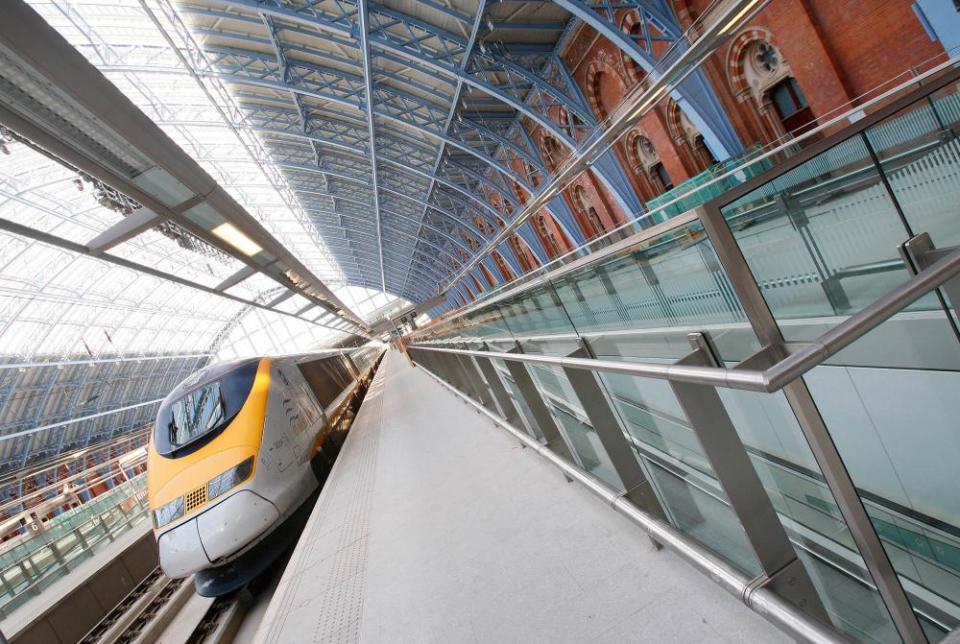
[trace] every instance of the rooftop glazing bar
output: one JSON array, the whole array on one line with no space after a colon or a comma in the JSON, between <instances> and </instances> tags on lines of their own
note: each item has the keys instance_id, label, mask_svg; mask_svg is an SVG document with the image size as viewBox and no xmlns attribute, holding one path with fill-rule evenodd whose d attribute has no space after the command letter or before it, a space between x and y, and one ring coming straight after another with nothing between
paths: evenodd
<instances>
[{"instance_id":1,"label":"rooftop glazing bar","mask_svg":"<svg viewBox=\"0 0 960 644\"><path fill-rule=\"evenodd\" d=\"M812 616L827 619L835 630L864 642L936 641L960 624L960 508L956 504L958 444L951 401L957 388L960 356L955 308L960 170L958 71L948 70L858 122L803 149L786 161L699 208L502 294L419 333L410 352L415 360L631 500ZM759 524L756 513L739 510L748 501L771 506L789 541L786 547ZM813 589L782 587L772 561L802 569L792 577ZM753 464L749 477L735 467L739 461Z\"/></svg>"}]
</instances>

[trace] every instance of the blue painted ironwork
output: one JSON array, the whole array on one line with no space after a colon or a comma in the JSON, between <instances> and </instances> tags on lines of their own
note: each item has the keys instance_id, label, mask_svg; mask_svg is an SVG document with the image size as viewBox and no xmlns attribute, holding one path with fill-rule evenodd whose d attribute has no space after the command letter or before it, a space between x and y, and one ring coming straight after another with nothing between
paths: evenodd
<instances>
[{"instance_id":1,"label":"blue painted ironwork","mask_svg":"<svg viewBox=\"0 0 960 644\"><path fill-rule=\"evenodd\" d=\"M386 278L383 260L384 253L383 248L381 215L379 201L377 157L376 132L374 121L374 97L373 74L371 63L371 54L368 40L369 22L368 0L358 0L360 50L363 63L363 72L365 92L364 108L368 130L369 160L371 169L373 210L375 221L375 229L379 255L382 290L386 294Z\"/></svg>"},{"instance_id":2,"label":"blue painted ironwork","mask_svg":"<svg viewBox=\"0 0 960 644\"><path fill-rule=\"evenodd\" d=\"M244 126L258 133L301 200L309 204L307 194L322 201L322 207L350 217L349 236L360 239L363 219L374 215L382 288L388 285L387 254L393 266L400 251L411 261L399 274L404 293L421 243L436 255L436 246L472 256L502 223L508 224L545 182L549 173L537 145L529 138L522 121L532 121L576 154L576 132L590 133L597 122L554 47L484 43L482 35L492 30L527 28L556 32L569 27L553 22L524 25L485 21L486 0L471 17L436 0L424 0L425 7L463 25L462 31L448 29L368 0L289 4L280 0L208 0L209 8L185 7L184 12L207 18L199 31L219 44L208 44L209 69L202 70L234 85L246 116ZM679 28L666 0L588 5L581 0L558 0L559 4L612 40L652 74L658 62L652 53L655 42L683 43ZM612 157L601 159L591 171L628 215L643 209L617 160ZM558 195L545 208L578 244L584 237L568 204ZM651 26L635 38L620 31L614 20L615 10L632 8ZM709 99L700 89L677 98L684 109L708 113ZM529 223L517 231L541 263L547 254ZM498 250L514 272L522 272L513 250L505 243ZM305 38L320 38L331 47L309 47ZM691 115L710 145L711 130ZM496 276L500 271L489 258L484 264ZM276 91L290 97L288 104L277 98ZM556 114L566 115L566 123L556 123ZM351 275L362 273L359 260ZM339 260L345 249L332 250ZM417 78L429 74L430 84Z\"/></svg>"},{"instance_id":3,"label":"blue painted ironwork","mask_svg":"<svg viewBox=\"0 0 960 644\"><path fill-rule=\"evenodd\" d=\"M664 64L686 49L687 43L666 0L644 0L618 6L633 9L640 20L640 34L635 39L616 24L616 10L611 6L589 4L583 0L553 0L557 5L562 7L597 31L624 52L653 78L658 78L665 68ZM671 94L704 137L704 141L718 159L724 159L742 152L743 146L731 123L701 70L694 70ZM655 54L654 45L657 41L671 44L662 59Z\"/></svg>"}]
</instances>

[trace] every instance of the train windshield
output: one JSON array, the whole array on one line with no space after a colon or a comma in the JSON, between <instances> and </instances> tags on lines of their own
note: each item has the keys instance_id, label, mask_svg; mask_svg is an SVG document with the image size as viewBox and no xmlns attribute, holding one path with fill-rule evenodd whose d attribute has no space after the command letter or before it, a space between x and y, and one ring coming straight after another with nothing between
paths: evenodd
<instances>
[{"instance_id":1,"label":"train windshield","mask_svg":"<svg viewBox=\"0 0 960 644\"><path fill-rule=\"evenodd\" d=\"M225 415L225 404L220 382L214 382L187 395L171 405L171 414L168 427L171 445L178 447L190 442L195 438L214 429L223 422Z\"/></svg>"},{"instance_id":2,"label":"train windshield","mask_svg":"<svg viewBox=\"0 0 960 644\"><path fill-rule=\"evenodd\" d=\"M168 454L195 442L204 437L212 438L229 423L242 407L252 387L259 361L254 361L242 365L224 374L221 378L210 381L161 406L158 415L154 439L157 453Z\"/></svg>"}]
</instances>

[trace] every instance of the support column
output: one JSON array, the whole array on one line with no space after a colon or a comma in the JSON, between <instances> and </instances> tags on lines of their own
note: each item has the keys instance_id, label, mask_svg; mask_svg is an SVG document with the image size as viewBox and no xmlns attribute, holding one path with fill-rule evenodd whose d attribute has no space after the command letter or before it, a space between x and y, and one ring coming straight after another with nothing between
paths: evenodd
<instances>
[{"instance_id":1,"label":"support column","mask_svg":"<svg viewBox=\"0 0 960 644\"><path fill-rule=\"evenodd\" d=\"M799 560L783 526L715 387L688 383L671 382L671 386L712 467L738 519L763 571L755 586L769 586L780 595L812 616L828 624L830 620L817 592L803 565ZM720 367L720 363L707 335L702 333L693 333L688 336L694 350L676 364L692 366Z\"/></svg>"},{"instance_id":2,"label":"support column","mask_svg":"<svg viewBox=\"0 0 960 644\"><path fill-rule=\"evenodd\" d=\"M497 368L489 358L476 357L475 360L480 370L483 374L488 384L499 409L501 417L508 423L522 428L522 423L517 409L498 372Z\"/></svg>"},{"instance_id":3,"label":"support column","mask_svg":"<svg viewBox=\"0 0 960 644\"><path fill-rule=\"evenodd\" d=\"M663 520L667 520L666 514L647 477L641 467L637 455L628 441L625 432L613 407L613 403L600 385L594 372L580 369L564 368L564 372L575 392L582 407L602 444L625 488L624 495L638 507ZM593 357L587 349L582 347L568 355L577 358L588 358Z\"/></svg>"},{"instance_id":4,"label":"support column","mask_svg":"<svg viewBox=\"0 0 960 644\"><path fill-rule=\"evenodd\" d=\"M547 442L547 446L554 452L570 461L575 462L571 452L556 423L550 411L542 397L526 366L521 362L506 360L506 365L509 372ZM519 349L512 349L509 353L516 353Z\"/></svg>"},{"instance_id":5,"label":"support column","mask_svg":"<svg viewBox=\"0 0 960 644\"><path fill-rule=\"evenodd\" d=\"M478 401L487 408L491 407L493 403L486 382L478 369L473 357L466 355L457 355L466 377L469 382L468 386L472 389L474 399Z\"/></svg>"}]
</instances>

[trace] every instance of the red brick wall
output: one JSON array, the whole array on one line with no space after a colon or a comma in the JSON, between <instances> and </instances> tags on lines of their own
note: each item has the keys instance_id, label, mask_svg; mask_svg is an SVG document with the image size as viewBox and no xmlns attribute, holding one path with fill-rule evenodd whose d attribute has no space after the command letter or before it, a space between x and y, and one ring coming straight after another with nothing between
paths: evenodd
<instances>
[{"instance_id":1,"label":"red brick wall","mask_svg":"<svg viewBox=\"0 0 960 644\"><path fill-rule=\"evenodd\" d=\"M911 7L913 0L820 0L813 2L794 0L798 4L809 4L810 19L818 26L824 39L835 55L852 91L857 95L864 93L912 66L916 66L944 51L940 42L931 41Z\"/></svg>"},{"instance_id":2,"label":"red brick wall","mask_svg":"<svg viewBox=\"0 0 960 644\"><path fill-rule=\"evenodd\" d=\"M789 64L815 115L821 115L842 105L908 69L943 52L941 43L931 41L911 8L912 0L774 0L740 31L758 28L770 31L775 45ZM714 55L707 66L708 76L745 144L764 139L752 114L744 113L750 106L732 103L728 54L736 35ZM710 4L710 0L673 0L682 24L688 25Z\"/></svg>"},{"instance_id":3,"label":"red brick wall","mask_svg":"<svg viewBox=\"0 0 960 644\"><path fill-rule=\"evenodd\" d=\"M930 40L911 8L912 0L774 0L738 33L751 29L765 30L790 67L815 116L834 110L900 73L943 52L941 44ZM611 112L643 76L619 49L592 29L581 25L562 56L599 120ZM772 140L778 133L758 112L755 102L748 96L735 97L731 80L731 51L738 34L702 67L745 146ZM640 125L652 143L675 186L704 168L670 136L665 100L643 119ZM588 173L562 193L586 235L591 227L583 221L571 192L576 185L582 186L608 230L626 220L626 216L598 181ZM613 148L638 196L646 202L659 191L639 167L625 137ZM683 27L689 26L714 0L672 0ZM527 121L524 126L539 145L542 140L540 127ZM616 18L628 29L633 20L628 11L619 11Z\"/></svg>"}]
</instances>

